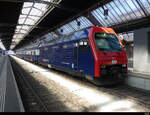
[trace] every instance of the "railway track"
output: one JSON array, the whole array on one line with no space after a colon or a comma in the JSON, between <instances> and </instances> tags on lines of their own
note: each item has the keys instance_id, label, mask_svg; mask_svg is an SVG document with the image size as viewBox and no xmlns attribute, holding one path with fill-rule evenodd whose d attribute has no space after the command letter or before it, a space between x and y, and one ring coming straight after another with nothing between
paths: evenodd
<instances>
[{"instance_id":1,"label":"railway track","mask_svg":"<svg viewBox=\"0 0 150 115\"><path fill-rule=\"evenodd\" d=\"M21 95L25 109L25 111L30 112L48 112L48 108L47 107L43 101L43 100L40 96L37 91L41 92L41 91L40 87L36 87L36 91L35 88L30 84L32 84L30 80L29 79L28 77L27 79L26 73L25 75L23 71L22 71L14 60L12 60L13 70L17 81L17 85L18 84Z\"/></svg>"},{"instance_id":2,"label":"railway track","mask_svg":"<svg viewBox=\"0 0 150 115\"><path fill-rule=\"evenodd\" d=\"M121 85L118 87L105 88L101 88L99 89L105 92L106 90L108 94L109 93L113 95L115 95L119 97L123 97L128 99L129 100L137 103L141 105L145 106L150 109L150 99L149 95L150 97L150 92L140 89L135 88L124 84L125 85Z\"/></svg>"},{"instance_id":3,"label":"railway track","mask_svg":"<svg viewBox=\"0 0 150 115\"><path fill-rule=\"evenodd\" d=\"M30 111L32 112L36 111L41 112L45 112L52 111L51 106L50 99L49 99L45 97L49 97L49 95L48 91L41 86L39 81L34 80L31 76L21 69L18 65L13 59L12 61L15 75L17 78L17 82L19 86L22 96L22 98L25 98L25 100L23 99L25 106L26 111ZM103 92L108 94L113 95L117 97L128 99L130 101L136 102L139 105L147 108L147 110L150 110L150 103L149 98L150 92L149 92L139 89L134 88L123 84L118 86L106 87L98 87L85 80L83 80L84 84L88 86ZM57 72L57 73L61 74L65 74L58 71ZM43 68L47 71L50 71L46 68ZM63 111L72 111L66 109ZM69 75L67 75L65 76L70 78ZM77 106L80 104L77 104L73 106ZM55 72L57 71L54 70L50 70ZM74 77L72 78L77 80L76 81L78 80L75 78ZM57 106L55 110L56 112L57 110ZM34 71L35 73L37 72L35 71ZM60 102L61 101L57 102L60 103ZM55 101L54 103L56 104Z\"/></svg>"}]
</instances>

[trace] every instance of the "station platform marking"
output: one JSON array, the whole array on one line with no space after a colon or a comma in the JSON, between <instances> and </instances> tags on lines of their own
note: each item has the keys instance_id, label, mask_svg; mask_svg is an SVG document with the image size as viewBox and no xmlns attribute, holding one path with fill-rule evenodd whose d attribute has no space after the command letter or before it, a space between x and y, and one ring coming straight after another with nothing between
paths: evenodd
<instances>
[{"instance_id":1,"label":"station platform marking","mask_svg":"<svg viewBox=\"0 0 150 115\"><path fill-rule=\"evenodd\" d=\"M1 59L1 63L0 74L0 112L4 112L5 101L6 87L6 76L7 70L4 72L5 67L6 69L6 64L7 64L5 60L3 59Z\"/></svg>"},{"instance_id":2,"label":"station platform marking","mask_svg":"<svg viewBox=\"0 0 150 115\"><path fill-rule=\"evenodd\" d=\"M8 56L3 56L1 57L0 58L0 112L23 112L25 111L24 108L19 92L16 82L13 72L10 61Z\"/></svg>"}]
</instances>

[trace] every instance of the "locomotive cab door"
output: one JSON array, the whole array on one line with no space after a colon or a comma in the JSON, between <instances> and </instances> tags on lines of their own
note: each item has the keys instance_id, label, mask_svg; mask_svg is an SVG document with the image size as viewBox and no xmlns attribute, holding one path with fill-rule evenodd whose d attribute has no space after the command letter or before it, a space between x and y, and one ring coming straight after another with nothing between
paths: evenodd
<instances>
[{"instance_id":1,"label":"locomotive cab door","mask_svg":"<svg viewBox=\"0 0 150 115\"><path fill-rule=\"evenodd\" d=\"M72 64L72 68L74 68L74 70L78 70L78 43L75 43L74 52L74 64Z\"/></svg>"},{"instance_id":2,"label":"locomotive cab door","mask_svg":"<svg viewBox=\"0 0 150 115\"><path fill-rule=\"evenodd\" d=\"M93 62L92 55L90 54L92 54L90 49L90 45L88 40L82 40L79 42L78 53L78 71L79 71L84 74L91 75L92 73L93 65L92 67Z\"/></svg>"}]
</instances>

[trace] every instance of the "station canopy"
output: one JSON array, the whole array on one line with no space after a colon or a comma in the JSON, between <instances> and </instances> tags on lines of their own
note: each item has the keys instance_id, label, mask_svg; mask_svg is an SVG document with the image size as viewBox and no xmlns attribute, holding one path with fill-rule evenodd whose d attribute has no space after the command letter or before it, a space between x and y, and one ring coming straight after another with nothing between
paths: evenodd
<instances>
[{"instance_id":1,"label":"station canopy","mask_svg":"<svg viewBox=\"0 0 150 115\"><path fill-rule=\"evenodd\" d=\"M38 39L45 38L45 40L57 38L60 35L68 35L72 33L81 29L86 28L93 25L98 26L111 27L115 29L115 31L119 33L124 32L131 31L138 28L145 27L150 25L150 0L79 0L36 0L38 1L32 0L14 0L13 2L10 0L0 0L0 4L3 3L3 5L9 4L10 5L17 5L18 9L13 8L8 10L8 13L14 13L9 10L16 10L17 12L15 16L16 21L15 29L13 25L12 27L14 32L7 38L2 36L0 30L0 37L7 50L8 49L17 49L22 47L28 44L33 42ZM5 9L0 7L1 12ZM7 16L4 14L1 16ZM16 18L18 14L18 19ZM2 22L0 19L0 23ZM9 25L6 27L10 27ZM132 34L133 37L133 31ZM131 35L131 33L128 34ZM1 28L2 24L0 27Z\"/></svg>"}]
</instances>

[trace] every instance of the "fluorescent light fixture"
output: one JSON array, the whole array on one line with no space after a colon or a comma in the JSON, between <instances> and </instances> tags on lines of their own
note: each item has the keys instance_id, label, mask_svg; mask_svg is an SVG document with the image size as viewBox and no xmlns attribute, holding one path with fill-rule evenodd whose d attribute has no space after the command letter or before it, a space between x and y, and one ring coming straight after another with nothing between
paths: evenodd
<instances>
[{"instance_id":1,"label":"fluorescent light fixture","mask_svg":"<svg viewBox=\"0 0 150 115\"><path fill-rule=\"evenodd\" d=\"M55 7L47 5L46 4L38 3L24 2L22 10L18 20L18 25L16 27L15 33L16 32L13 37L13 39L16 38L20 38L21 41L36 25L44 16L48 10L50 11ZM52 2L58 4L62 1L60 0L45 0L43 1ZM25 35L18 35L19 33L23 34ZM18 41L17 44L19 43ZM13 45L12 47L14 47Z\"/></svg>"},{"instance_id":2,"label":"fluorescent light fixture","mask_svg":"<svg viewBox=\"0 0 150 115\"><path fill-rule=\"evenodd\" d=\"M0 48L4 50L6 50L4 45L3 44L1 40L0 41Z\"/></svg>"}]
</instances>

